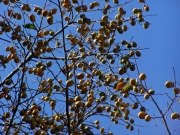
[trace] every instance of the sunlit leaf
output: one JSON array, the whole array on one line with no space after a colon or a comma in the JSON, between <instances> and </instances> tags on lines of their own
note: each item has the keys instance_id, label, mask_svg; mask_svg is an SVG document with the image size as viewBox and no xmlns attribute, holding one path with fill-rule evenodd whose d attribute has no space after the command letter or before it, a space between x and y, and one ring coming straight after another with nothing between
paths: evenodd
<instances>
[{"instance_id":1,"label":"sunlit leaf","mask_svg":"<svg viewBox=\"0 0 180 135\"><path fill-rule=\"evenodd\" d=\"M35 26L33 25L35 24L28 23L22 26L25 28L30 29L37 30Z\"/></svg>"},{"instance_id":2,"label":"sunlit leaf","mask_svg":"<svg viewBox=\"0 0 180 135\"><path fill-rule=\"evenodd\" d=\"M116 89L114 90L118 91L122 89L126 84L126 82L118 82L115 87Z\"/></svg>"},{"instance_id":3,"label":"sunlit leaf","mask_svg":"<svg viewBox=\"0 0 180 135\"><path fill-rule=\"evenodd\" d=\"M133 87L131 84L127 84L126 87L125 85L121 91L123 93L127 93L134 88Z\"/></svg>"}]
</instances>

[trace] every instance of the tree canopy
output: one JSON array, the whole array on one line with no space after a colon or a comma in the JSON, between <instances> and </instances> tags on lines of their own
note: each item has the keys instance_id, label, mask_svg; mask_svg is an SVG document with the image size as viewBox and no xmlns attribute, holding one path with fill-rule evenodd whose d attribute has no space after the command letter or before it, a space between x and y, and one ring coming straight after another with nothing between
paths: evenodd
<instances>
[{"instance_id":1,"label":"tree canopy","mask_svg":"<svg viewBox=\"0 0 180 135\"><path fill-rule=\"evenodd\" d=\"M165 87L172 90L174 95L170 97L168 93L158 93L147 85L147 74L140 71L137 61L141 58L141 52L149 49L141 47L133 36L129 39L125 39L123 36L129 29L139 25L145 30L151 28L151 22L146 21L147 17L152 16L149 12L150 8L145 0L135 0L141 5L138 7L126 8L133 0L122 2L118 0L101 0L97 1L87 0L44 0L40 1L0 0L0 6L3 7L3 11L0 15L0 38L1 42L0 65L1 70L0 81L0 129L0 134L5 135L32 135L47 135L51 134L60 135L92 135L96 134L113 135L113 133L108 126L104 127L102 122L112 122L114 127L123 126L128 130L132 131L137 127L143 127L143 122L157 121L155 119L161 119L169 135L179 129L170 129L167 121L167 117L174 119L179 120L179 113L171 107L179 101L179 83L177 82L174 69L174 80L165 82ZM164 96L170 100L166 110L162 110L154 96ZM158 116L154 115L150 108L149 103L154 105L158 112ZM142 121L139 126L138 120Z\"/></svg>"}]
</instances>

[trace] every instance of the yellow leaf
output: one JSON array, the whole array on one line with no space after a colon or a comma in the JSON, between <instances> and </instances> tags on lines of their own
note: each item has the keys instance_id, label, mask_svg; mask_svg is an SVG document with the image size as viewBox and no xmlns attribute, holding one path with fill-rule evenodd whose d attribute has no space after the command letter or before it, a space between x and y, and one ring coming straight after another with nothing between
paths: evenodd
<instances>
[{"instance_id":1,"label":"yellow leaf","mask_svg":"<svg viewBox=\"0 0 180 135\"><path fill-rule=\"evenodd\" d=\"M124 86L121 92L123 93L127 93L134 88L133 87L131 84L126 84L128 85Z\"/></svg>"},{"instance_id":2,"label":"yellow leaf","mask_svg":"<svg viewBox=\"0 0 180 135\"><path fill-rule=\"evenodd\" d=\"M116 87L116 91L118 91L122 89L126 84L126 82L119 82Z\"/></svg>"}]
</instances>

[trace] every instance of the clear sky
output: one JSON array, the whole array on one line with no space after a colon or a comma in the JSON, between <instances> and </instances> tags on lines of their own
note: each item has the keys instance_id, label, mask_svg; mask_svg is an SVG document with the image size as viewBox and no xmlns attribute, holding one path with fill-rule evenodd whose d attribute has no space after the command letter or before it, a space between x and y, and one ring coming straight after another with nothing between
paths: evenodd
<instances>
[{"instance_id":1,"label":"clear sky","mask_svg":"<svg viewBox=\"0 0 180 135\"><path fill-rule=\"evenodd\" d=\"M150 27L147 29L143 29L143 27L137 24L137 26L133 27L129 27L128 31L124 35L123 33L123 38L129 40L133 37L133 40L137 42L140 47L145 48L149 48L149 49L141 51L142 57L138 60L138 64L140 71L146 73L147 77L147 85L155 91L155 93L167 93L167 91L172 98L173 96L172 89L165 88L165 82L169 80L174 82L174 76L173 67L174 67L176 75L177 82L180 82L180 43L180 15L179 17L180 10L179 6L180 4L180 0L146 0L147 5L150 7L150 11L146 14L155 15L146 17L146 20L150 23ZM116 126L112 124L105 121L101 124L105 127L110 126L111 131L114 131L115 135L128 135L126 134L135 135L167 135L166 129L161 121L157 119L148 123L137 120L139 125L144 124L142 125L148 127L135 127L134 131L129 131L120 125ZM166 110L167 104L169 101L167 97L158 95L154 98L162 108L163 113ZM180 120L170 120L170 112L167 117L167 121L171 131L175 129L180 126ZM141 8L144 4L137 4L136 0L135 0L124 7L127 11L132 9L132 7L137 7ZM150 114L158 114L156 108L151 103L147 102L148 107L150 111ZM178 103L176 102L172 109L173 111L180 112L180 108ZM174 135L180 135L180 129L173 134ZM120 0L121 4L122 3L127 0ZM36 4L40 4L40 0ZM3 8L1 8L0 11L1 12ZM94 18L91 15L90 18ZM31 0L28 1L31 2ZM98 1L104 1L100 0Z\"/></svg>"}]
</instances>

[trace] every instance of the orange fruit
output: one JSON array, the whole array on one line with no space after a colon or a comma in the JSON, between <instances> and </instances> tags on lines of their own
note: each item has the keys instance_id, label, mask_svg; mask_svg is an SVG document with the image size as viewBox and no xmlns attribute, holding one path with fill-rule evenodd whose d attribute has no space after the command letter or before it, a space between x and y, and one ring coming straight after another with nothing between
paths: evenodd
<instances>
[{"instance_id":1,"label":"orange fruit","mask_svg":"<svg viewBox=\"0 0 180 135\"><path fill-rule=\"evenodd\" d=\"M174 82L168 81L165 83L166 88L172 88L174 84L172 83Z\"/></svg>"},{"instance_id":2,"label":"orange fruit","mask_svg":"<svg viewBox=\"0 0 180 135\"><path fill-rule=\"evenodd\" d=\"M136 79L132 78L131 80L130 78L130 83L131 85L136 86L137 82L136 84Z\"/></svg>"},{"instance_id":3,"label":"orange fruit","mask_svg":"<svg viewBox=\"0 0 180 135\"><path fill-rule=\"evenodd\" d=\"M76 79L83 79L84 78L84 74L82 73L78 73L76 77L78 78Z\"/></svg>"},{"instance_id":4,"label":"orange fruit","mask_svg":"<svg viewBox=\"0 0 180 135\"><path fill-rule=\"evenodd\" d=\"M144 119L146 115L146 112L142 111L138 113L138 117L141 119Z\"/></svg>"},{"instance_id":5,"label":"orange fruit","mask_svg":"<svg viewBox=\"0 0 180 135\"><path fill-rule=\"evenodd\" d=\"M52 14L56 14L57 10L56 8L53 8L51 11Z\"/></svg>"},{"instance_id":6,"label":"orange fruit","mask_svg":"<svg viewBox=\"0 0 180 135\"><path fill-rule=\"evenodd\" d=\"M149 11L149 7L150 6L146 5L145 4L144 9L147 13Z\"/></svg>"},{"instance_id":7,"label":"orange fruit","mask_svg":"<svg viewBox=\"0 0 180 135\"><path fill-rule=\"evenodd\" d=\"M145 119L145 121L149 122L151 120L151 116L147 115L146 115L144 119Z\"/></svg>"},{"instance_id":8,"label":"orange fruit","mask_svg":"<svg viewBox=\"0 0 180 135\"><path fill-rule=\"evenodd\" d=\"M49 16L47 19L48 24L52 24L53 22L53 16Z\"/></svg>"},{"instance_id":9,"label":"orange fruit","mask_svg":"<svg viewBox=\"0 0 180 135\"><path fill-rule=\"evenodd\" d=\"M151 24L149 22L145 22L143 25L143 26L146 30L149 26Z\"/></svg>"},{"instance_id":10,"label":"orange fruit","mask_svg":"<svg viewBox=\"0 0 180 135\"><path fill-rule=\"evenodd\" d=\"M179 94L180 92L179 88L174 88L174 91L173 89L174 94Z\"/></svg>"},{"instance_id":11,"label":"orange fruit","mask_svg":"<svg viewBox=\"0 0 180 135\"><path fill-rule=\"evenodd\" d=\"M97 112L100 113L104 112L103 111L103 107L102 106L98 106L97 108Z\"/></svg>"},{"instance_id":12,"label":"orange fruit","mask_svg":"<svg viewBox=\"0 0 180 135\"><path fill-rule=\"evenodd\" d=\"M11 30L11 26L6 26L5 28L5 32L10 32Z\"/></svg>"},{"instance_id":13,"label":"orange fruit","mask_svg":"<svg viewBox=\"0 0 180 135\"><path fill-rule=\"evenodd\" d=\"M42 16L45 17L48 15L48 11L47 10L43 10L42 12Z\"/></svg>"},{"instance_id":14,"label":"orange fruit","mask_svg":"<svg viewBox=\"0 0 180 135\"><path fill-rule=\"evenodd\" d=\"M81 101L76 101L75 103L76 107L81 107L82 104Z\"/></svg>"},{"instance_id":15,"label":"orange fruit","mask_svg":"<svg viewBox=\"0 0 180 135\"><path fill-rule=\"evenodd\" d=\"M66 83L67 86L70 87L74 84L74 81L72 80L67 80Z\"/></svg>"},{"instance_id":16,"label":"orange fruit","mask_svg":"<svg viewBox=\"0 0 180 135\"><path fill-rule=\"evenodd\" d=\"M39 37L43 37L44 36L44 32L42 31L41 30L38 34Z\"/></svg>"},{"instance_id":17,"label":"orange fruit","mask_svg":"<svg viewBox=\"0 0 180 135\"><path fill-rule=\"evenodd\" d=\"M33 23L36 19L36 18L34 14L30 14L29 17L29 18Z\"/></svg>"},{"instance_id":18,"label":"orange fruit","mask_svg":"<svg viewBox=\"0 0 180 135\"><path fill-rule=\"evenodd\" d=\"M146 78L146 74L142 73L139 75L139 79L141 80L145 80Z\"/></svg>"},{"instance_id":19,"label":"orange fruit","mask_svg":"<svg viewBox=\"0 0 180 135\"><path fill-rule=\"evenodd\" d=\"M88 101L85 103L86 108L87 107L91 107L92 106L92 102Z\"/></svg>"},{"instance_id":20,"label":"orange fruit","mask_svg":"<svg viewBox=\"0 0 180 135\"><path fill-rule=\"evenodd\" d=\"M7 118L10 118L11 114L8 112L7 112L3 115Z\"/></svg>"},{"instance_id":21,"label":"orange fruit","mask_svg":"<svg viewBox=\"0 0 180 135\"><path fill-rule=\"evenodd\" d=\"M146 3L145 2L144 0L138 0L138 2L142 3Z\"/></svg>"},{"instance_id":22,"label":"orange fruit","mask_svg":"<svg viewBox=\"0 0 180 135\"><path fill-rule=\"evenodd\" d=\"M144 97L145 99L149 99L150 95L149 94L145 94Z\"/></svg>"},{"instance_id":23,"label":"orange fruit","mask_svg":"<svg viewBox=\"0 0 180 135\"><path fill-rule=\"evenodd\" d=\"M177 119L179 116L180 115L176 112L175 112L171 114L171 119Z\"/></svg>"}]
</instances>

